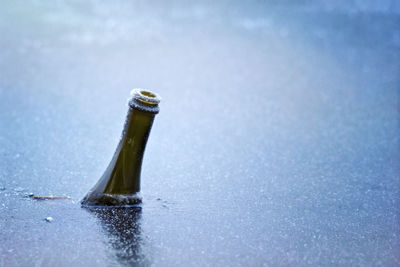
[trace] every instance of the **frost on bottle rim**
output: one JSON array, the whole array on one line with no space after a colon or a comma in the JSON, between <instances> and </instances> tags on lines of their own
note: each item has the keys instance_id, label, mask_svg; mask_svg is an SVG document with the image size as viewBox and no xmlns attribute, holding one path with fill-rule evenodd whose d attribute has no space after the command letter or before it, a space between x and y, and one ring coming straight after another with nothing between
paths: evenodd
<instances>
[{"instance_id":1,"label":"frost on bottle rim","mask_svg":"<svg viewBox=\"0 0 400 267\"><path fill-rule=\"evenodd\" d=\"M160 103L161 99L161 98L158 94L146 89L137 88L132 90L130 94L131 98L129 102L129 105L131 108L135 108L140 110L149 112L154 113L158 113L159 109L158 104Z\"/></svg>"}]
</instances>

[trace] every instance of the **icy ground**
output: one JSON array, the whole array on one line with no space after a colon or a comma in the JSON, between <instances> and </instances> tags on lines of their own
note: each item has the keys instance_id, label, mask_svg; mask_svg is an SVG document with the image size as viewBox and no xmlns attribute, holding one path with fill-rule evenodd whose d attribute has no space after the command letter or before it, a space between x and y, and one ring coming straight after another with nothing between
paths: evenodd
<instances>
[{"instance_id":1,"label":"icy ground","mask_svg":"<svg viewBox=\"0 0 400 267\"><path fill-rule=\"evenodd\" d=\"M399 135L400 53L400 1L366 1L113 1L1 1L0 14L0 266L110 266L114 265L197 266L329 266L400 266L400 156ZM139 214L123 210L92 212L80 208L79 201L98 179L106 167L118 143L127 110L126 99L134 86L148 88L162 95L161 112L156 118L145 155L142 176L143 210ZM71 196L65 200L33 200L29 193L39 195Z\"/></svg>"}]
</instances>

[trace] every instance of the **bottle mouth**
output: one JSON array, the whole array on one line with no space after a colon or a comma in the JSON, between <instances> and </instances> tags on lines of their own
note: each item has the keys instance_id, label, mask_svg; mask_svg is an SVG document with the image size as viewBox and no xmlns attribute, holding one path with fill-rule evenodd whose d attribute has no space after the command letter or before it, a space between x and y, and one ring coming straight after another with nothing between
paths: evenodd
<instances>
[{"instance_id":1,"label":"bottle mouth","mask_svg":"<svg viewBox=\"0 0 400 267\"><path fill-rule=\"evenodd\" d=\"M136 88L131 91L131 96L136 100L148 105L155 106L159 104L161 100L161 98L158 94L145 89Z\"/></svg>"}]
</instances>

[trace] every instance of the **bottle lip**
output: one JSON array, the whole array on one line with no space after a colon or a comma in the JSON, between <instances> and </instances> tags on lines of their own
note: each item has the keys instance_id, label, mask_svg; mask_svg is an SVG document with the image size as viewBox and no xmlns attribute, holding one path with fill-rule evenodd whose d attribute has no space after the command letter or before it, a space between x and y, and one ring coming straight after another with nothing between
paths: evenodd
<instances>
[{"instance_id":1,"label":"bottle lip","mask_svg":"<svg viewBox=\"0 0 400 267\"><path fill-rule=\"evenodd\" d=\"M136 88L131 91L131 95L133 98L134 99L141 102L145 104L152 105L157 105L160 103L161 99L161 98L158 94L146 89L138 88Z\"/></svg>"}]
</instances>

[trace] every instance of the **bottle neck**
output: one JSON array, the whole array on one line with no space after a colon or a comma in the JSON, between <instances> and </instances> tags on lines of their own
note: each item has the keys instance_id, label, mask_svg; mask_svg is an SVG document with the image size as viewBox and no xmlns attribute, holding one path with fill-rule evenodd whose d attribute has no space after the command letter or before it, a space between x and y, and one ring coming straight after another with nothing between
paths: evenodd
<instances>
[{"instance_id":1,"label":"bottle neck","mask_svg":"<svg viewBox=\"0 0 400 267\"><path fill-rule=\"evenodd\" d=\"M131 93L132 98L129 102L129 106L132 108L156 114L160 111L158 105L161 101L161 97L157 94L156 93L145 90L139 89L133 89Z\"/></svg>"},{"instance_id":2,"label":"bottle neck","mask_svg":"<svg viewBox=\"0 0 400 267\"><path fill-rule=\"evenodd\" d=\"M140 111L147 112L155 114L158 114L160 109L159 108L158 104L153 104L145 103L141 101L134 98L132 98L129 102L129 106L131 109L135 109Z\"/></svg>"},{"instance_id":3,"label":"bottle neck","mask_svg":"<svg viewBox=\"0 0 400 267\"><path fill-rule=\"evenodd\" d=\"M140 191L140 181L142 161L147 142L156 113L149 112L144 110L130 107L127 117L122 137L115 154L108 173L109 179L104 192L110 194L134 194Z\"/></svg>"}]
</instances>

